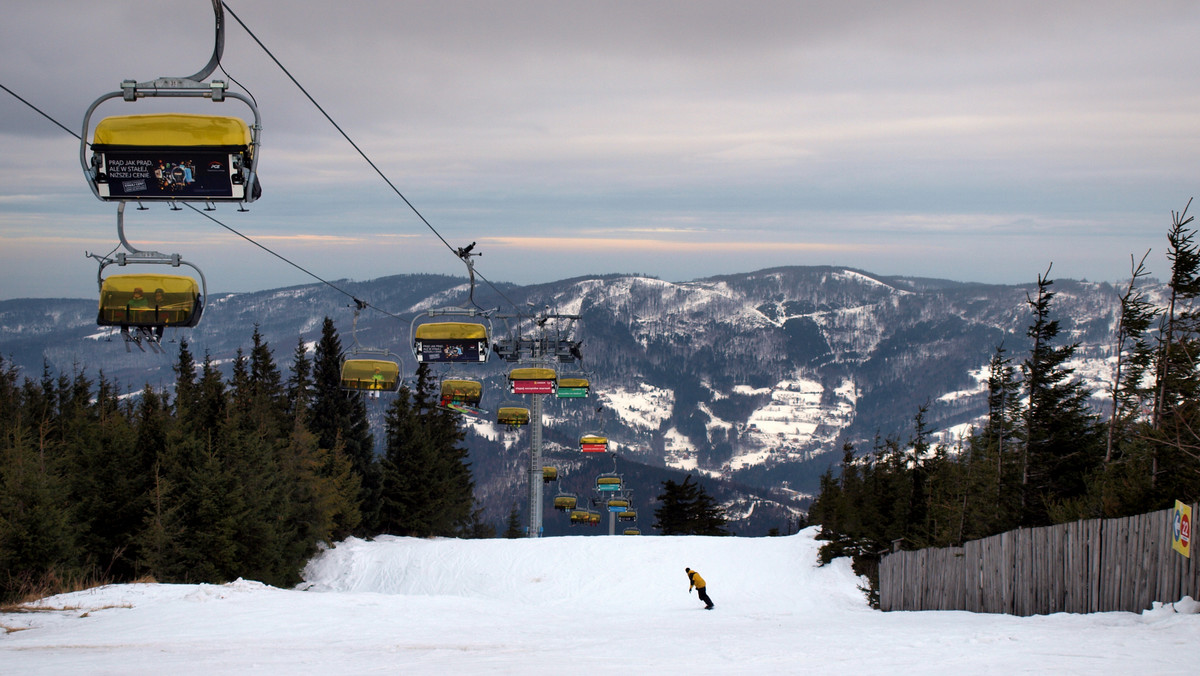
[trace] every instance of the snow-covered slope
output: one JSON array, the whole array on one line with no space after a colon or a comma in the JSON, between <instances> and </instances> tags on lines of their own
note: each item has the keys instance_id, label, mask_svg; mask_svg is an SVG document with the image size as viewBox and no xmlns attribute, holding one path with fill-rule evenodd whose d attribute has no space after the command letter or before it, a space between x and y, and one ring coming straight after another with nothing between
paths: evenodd
<instances>
[{"instance_id":1,"label":"snow-covered slope","mask_svg":"<svg viewBox=\"0 0 1200 676\"><path fill-rule=\"evenodd\" d=\"M818 569L813 528L793 536L776 538L643 537L565 537L536 540L349 540L315 558L306 569L306 582L299 590L282 590L243 580L224 585L115 585L44 599L38 612L0 613L0 673L30 675L91 674L254 675L407 674L926 674L956 676L975 674L1195 674L1195 640L1200 634L1199 604L1188 600L1141 614L1060 615L1023 618L955 612L883 613L868 608L845 559ZM717 608L709 613L687 591L686 565L703 574Z\"/></svg>"}]
</instances>

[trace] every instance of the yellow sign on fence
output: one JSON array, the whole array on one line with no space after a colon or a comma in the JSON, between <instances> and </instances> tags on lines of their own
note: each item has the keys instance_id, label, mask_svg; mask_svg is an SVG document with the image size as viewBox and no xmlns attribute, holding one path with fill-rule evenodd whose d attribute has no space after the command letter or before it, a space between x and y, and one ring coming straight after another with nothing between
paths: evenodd
<instances>
[{"instance_id":1,"label":"yellow sign on fence","mask_svg":"<svg viewBox=\"0 0 1200 676\"><path fill-rule=\"evenodd\" d=\"M1190 541L1192 521L1191 507L1177 500L1172 521L1173 548L1184 556L1190 558Z\"/></svg>"}]
</instances>

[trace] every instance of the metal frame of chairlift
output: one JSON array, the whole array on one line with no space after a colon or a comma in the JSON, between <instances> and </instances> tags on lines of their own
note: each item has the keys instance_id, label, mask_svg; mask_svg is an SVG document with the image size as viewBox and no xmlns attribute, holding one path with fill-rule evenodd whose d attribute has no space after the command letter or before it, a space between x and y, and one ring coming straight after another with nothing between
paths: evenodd
<instances>
[{"instance_id":1,"label":"metal frame of chairlift","mask_svg":"<svg viewBox=\"0 0 1200 676\"><path fill-rule=\"evenodd\" d=\"M427 363L485 363L491 354L494 329L491 318L495 311L481 308L474 301L475 283L475 275L472 258L483 254L473 252L475 241L469 245L456 249L456 255L467 267L469 279L469 292L468 299L473 307L446 307L428 310L415 315L410 325L410 344L414 358L418 364ZM420 327L430 323L417 323L424 317L430 318L439 317L455 317L482 318L486 323L476 324L483 328L484 336L482 341L476 340L478 351L476 359L441 359L427 360L418 344L417 334ZM477 322L452 322L456 324L473 325ZM472 339L445 339L449 340L461 340L472 343Z\"/></svg>"},{"instance_id":2,"label":"metal frame of chairlift","mask_svg":"<svg viewBox=\"0 0 1200 676\"><path fill-rule=\"evenodd\" d=\"M342 359L340 378L344 384L347 364L354 361L377 362L388 362L396 367L396 381L394 387L379 389L367 389L366 392L374 394L376 398L380 392L397 392L403 379L400 375L400 355L391 352L385 348L376 348L362 347L359 342L357 331L357 324L361 311L368 306L365 302L355 298L354 311L352 323L353 349ZM359 355L379 357L378 359L357 359ZM361 389L347 388L342 384L342 389L348 391L364 391Z\"/></svg>"},{"instance_id":3,"label":"metal frame of chairlift","mask_svg":"<svg viewBox=\"0 0 1200 676\"><path fill-rule=\"evenodd\" d=\"M144 199L152 201L202 201L208 203L222 201L253 202L256 198L258 152L262 125L259 111L252 99L241 93L229 91L227 82L220 80L205 81L217 68L223 53L225 24L222 0L212 0L215 23L214 50L208 63L197 73L183 77L160 77L149 81L123 80L119 90L100 96L89 107L84 115L80 147L80 164L94 195L104 201L140 201ZM207 98L217 103L230 99L239 100L249 107L253 115L253 125L249 126L251 138L249 146L252 150L249 165L241 167L235 176L243 187L243 195L239 198L228 197L130 198L101 196L98 185L100 173L96 158L89 162L87 155L90 121L95 110L104 102L119 97L130 103L143 98Z\"/></svg>"},{"instance_id":4,"label":"metal frame of chairlift","mask_svg":"<svg viewBox=\"0 0 1200 676\"><path fill-rule=\"evenodd\" d=\"M499 357L510 363L524 362L540 367L550 368L553 363L578 363L582 358L580 342L568 339L578 315L552 313L547 309L533 317L513 315L495 315L503 320L508 328L507 337L495 342L494 351ZM541 537L543 530L543 483L540 479L542 468L542 394L530 394L530 462L528 471L530 491L529 500L529 523L526 537ZM519 322L523 319L532 319L537 335L522 336L519 332ZM548 332L547 325L554 321L552 337ZM517 331L509 324L509 320L517 320ZM566 327L557 326L560 320L566 320Z\"/></svg>"},{"instance_id":5,"label":"metal frame of chairlift","mask_svg":"<svg viewBox=\"0 0 1200 676\"><path fill-rule=\"evenodd\" d=\"M195 325L207 302L207 282L202 270L194 264L184 260L179 253L165 254L160 252L139 250L129 243L124 233L124 218L125 202L119 202L117 213L117 229L120 246L127 250L112 257L85 252L85 256L99 261L97 275L98 290L102 292L104 284L104 270L111 265L168 265L173 267L188 266L197 272L201 286L199 308L195 310L195 316L189 326ZM143 343L150 346L151 351L158 352L162 351L157 338L148 327L138 326L134 335L129 332L129 327L121 326L121 333L125 340L126 351L130 351L130 343L134 343L144 351Z\"/></svg>"},{"instance_id":6,"label":"metal frame of chairlift","mask_svg":"<svg viewBox=\"0 0 1200 676\"><path fill-rule=\"evenodd\" d=\"M103 271L110 265L126 266L132 264L187 266L195 270L200 279L201 293L195 315L189 326L197 323L207 301L207 282L202 270L176 253L168 254L156 251L140 250L129 243L124 232L125 201L139 201L138 210L144 210L140 199L102 198L98 187L99 167L87 158L90 121L96 109L107 100L119 97L130 103L142 98L207 98L215 102L221 102L228 98L240 100L253 112L254 124L250 127L252 159L249 167L245 167L242 203L255 200L257 151L260 145L261 119L257 106L245 95L228 91L228 84L221 80L205 81L218 66L223 52L225 24L222 0L212 0L215 25L214 48L208 63L197 73L184 77L162 77L146 82L131 80L122 81L120 90L103 95L96 99L85 112L80 137L79 159L86 179L94 195L104 201L117 201L117 226L119 246L126 250L111 257L85 252L85 256L97 260L100 264L97 275L98 285L103 292ZM148 327L137 327L136 335L132 335L124 325L122 331L129 352L131 341L144 351L143 340L154 351L161 352L157 336L152 335ZM208 210L215 198L182 198L168 199L175 211L179 209L174 201L204 201Z\"/></svg>"}]
</instances>

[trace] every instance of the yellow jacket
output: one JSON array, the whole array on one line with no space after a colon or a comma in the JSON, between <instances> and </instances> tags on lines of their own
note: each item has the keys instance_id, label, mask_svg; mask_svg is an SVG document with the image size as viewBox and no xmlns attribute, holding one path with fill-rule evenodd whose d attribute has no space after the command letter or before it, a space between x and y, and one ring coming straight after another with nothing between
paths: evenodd
<instances>
[{"instance_id":1,"label":"yellow jacket","mask_svg":"<svg viewBox=\"0 0 1200 676\"><path fill-rule=\"evenodd\" d=\"M693 587L698 588L706 588L706 583L703 577L697 572L693 570L688 574L691 583L688 590L691 591Z\"/></svg>"}]
</instances>

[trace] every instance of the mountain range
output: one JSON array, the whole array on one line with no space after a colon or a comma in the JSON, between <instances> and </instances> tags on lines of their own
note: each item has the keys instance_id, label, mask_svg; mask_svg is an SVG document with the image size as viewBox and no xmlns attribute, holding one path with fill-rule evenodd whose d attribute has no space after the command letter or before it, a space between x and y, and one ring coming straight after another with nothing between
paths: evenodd
<instances>
[{"instance_id":1,"label":"mountain range","mask_svg":"<svg viewBox=\"0 0 1200 676\"><path fill-rule=\"evenodd\" d=\"M312 346L326 316L335 319L344 347L388 349L401 361L402 373L413 374L417 364L410 350L412 326L433 309L474 305L491 309L492 340L535 334L534 314L576 315L569 338L581 342L581 367L593 384L588 400L545 398L544 460L559 467L562 480L546 486L549 495L561 490L594 497L591 482L598 472L623 472L646 530L661 481L695 473L726 508L735 531L752 535L787 526L813 494L820 474L836 460L845 441L865 450L876 437L909 438L918 408L926 405L925 422L948 442L979 420L986 407L986 364L1000 344L1018 364L1028 351L1025 331L1032 317L1026 300L1036 285L994 285L878 275L845 267L783 267L677 283L640 275L588 276L529 286L496 283L472 289L464 278L435 275L401 275L360 282L345 280L248 293L211 294L198 328L166 331L164 355L126 349L120 336L95 326L95 299L21 299L0 301L0 354L37 380L42 373L101 372L133 395L145 385L170 389L178 339L186 337L194 354L228 368L240 347L247 351L256 325L285 371L299 342ZM1099 406L1108 375L1120 291L1106 283L1055 279L1052 310L1064 340L1078 343L1075 372L1094 388ZM465 419L479 501L489 519L503 522L511 508L526 506L529 431L508 432L486 417ZM513 365L494 358L485 364L452 370L484 380L484 408L492 410L508 399L506 373ZM595 431L609 437L611 454L579 454L578 436ZM368 402L377 439L381 439L386 397ZM547 509L546 533L567 532L566 519ZM353 323L353 298L371 304Z\"/></svg>"}]
</instances>

